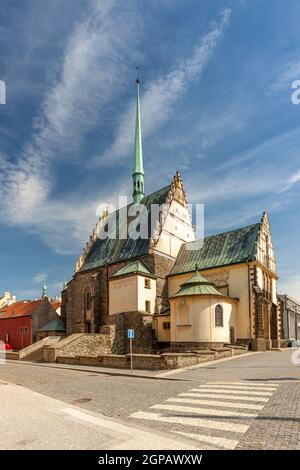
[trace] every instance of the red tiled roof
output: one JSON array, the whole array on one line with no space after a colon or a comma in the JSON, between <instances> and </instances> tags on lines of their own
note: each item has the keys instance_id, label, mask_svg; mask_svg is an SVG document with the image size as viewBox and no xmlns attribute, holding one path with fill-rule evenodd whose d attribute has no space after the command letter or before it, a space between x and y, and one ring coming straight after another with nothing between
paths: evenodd
<instances>
[{"instance_id":1,"label":"red tiled roof","mask_svg":"<svg viewBox=\"0 0 300 470\"><path fill-rule=\"evenodd\" d=\"M0 319L5 318L9 318L19 316L31 315L39 306L43 301L43 299L39 299L41 300L29 301L22 301L16 302L8 306L6 306L0 309Z\"/></svg>"},{"instance_id":2,"label":"red tiled roof","mask_svg":"<svg viewBox=\"0 0 300 470\"><path fill-rule=\"evenodd\" d=\"M56 310L61 307L61 302L59 301L54 301L52 302L50 301L52 308L54 308L54 310Z\"/></svg>"}]
</instances>

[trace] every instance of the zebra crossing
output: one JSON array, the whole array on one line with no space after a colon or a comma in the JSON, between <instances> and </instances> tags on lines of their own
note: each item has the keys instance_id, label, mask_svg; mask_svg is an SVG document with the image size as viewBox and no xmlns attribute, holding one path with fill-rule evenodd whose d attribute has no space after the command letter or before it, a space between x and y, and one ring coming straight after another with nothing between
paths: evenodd
<instances>
[{"instance_id":1,"label":"zebra crossing","mask_svg":"<svg viewBox=\"0 0 300 470\"><path fill-rule=\"evenodd\" d=\"M249 383L242 382L209 382L165 400L165 402L152 405L147 411L139 411L129 415L132 419L160 424L169 432L197 442L202 448L229 449L235 449L241 438L247 431L255 419L264 408L278 387L278 383L253 382Z\"/></svg>"}]
</instances>

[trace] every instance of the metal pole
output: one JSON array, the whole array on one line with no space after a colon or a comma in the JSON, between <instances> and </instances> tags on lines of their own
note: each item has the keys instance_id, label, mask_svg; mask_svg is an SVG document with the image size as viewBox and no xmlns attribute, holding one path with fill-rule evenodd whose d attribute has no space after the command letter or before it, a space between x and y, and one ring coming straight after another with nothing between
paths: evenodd
<instances>
[{"instance_id":1,"label":"metal pole","mask_svg":"<svg viewBox=\"0 0 300 470\"><path fill-rule=\"evenodd\" d=\"M130 336L130 354L131 370L131 374L133 371L133 364L132 349L132 339Z\"/></svg>"}]
</instances>

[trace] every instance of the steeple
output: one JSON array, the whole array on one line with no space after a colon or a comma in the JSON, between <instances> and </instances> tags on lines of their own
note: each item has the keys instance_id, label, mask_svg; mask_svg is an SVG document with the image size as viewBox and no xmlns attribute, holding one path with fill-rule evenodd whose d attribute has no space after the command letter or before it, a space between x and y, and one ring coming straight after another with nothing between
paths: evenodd
<instances>
[{"instance_id":1,"label":"steeple","mask_svg":"<svg viewBox=\"0 0 300 470\"><path fill-rule=\"evenodd\" d=\"M132 175L133 179L133 200L135 204L139 204L144 196L144 173L143 164L142 141L141 123L140 102L139 92L140 86L140 82L138 72L139 68L137 66L137 76L136 80L137 90L136 115L135 132L135 151L134 166Z\"/></svg>"},{"instance_id":2,"label":"steeple","mask_svg":"<svg viewBox=\"0 0 300 470\"><path fill-rule=\"evenodd\" d=\"M47 298L48 296L47 290L47 286L46 283L44 283L42 291L42 298Z\"/></svg>"}]
</instances>

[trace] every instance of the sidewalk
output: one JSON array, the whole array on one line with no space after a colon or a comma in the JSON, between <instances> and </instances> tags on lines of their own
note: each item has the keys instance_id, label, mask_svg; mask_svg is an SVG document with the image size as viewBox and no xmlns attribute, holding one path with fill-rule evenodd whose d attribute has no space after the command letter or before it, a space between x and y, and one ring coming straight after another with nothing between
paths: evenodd
<instances>
[{"instance_id":1,"label":"sidewalk","mask_svg":"<svg viewBox=\"0 0 300 470\"><path fill-rule=\"evenodd\" d=\"M160 449L169 450L199 450L187 440L159 431L150 432L142 427L136 427L130 426L122 420L110 419L96 412L87 411L16 385L0 382L1 400L0 422L1 420L0 449L5 450L36 450L40 449L59 450L88 450L92 449L137 450L156 450Z\"/></svg>"}]
</instances>

